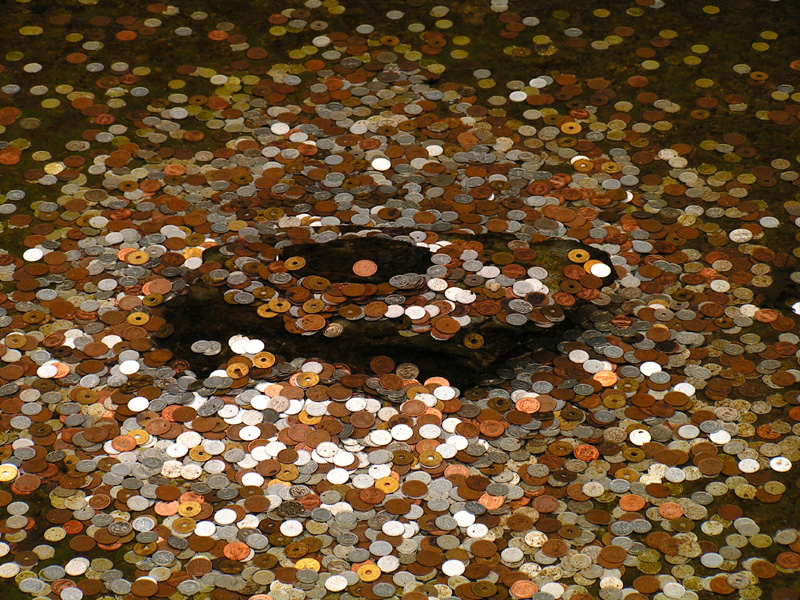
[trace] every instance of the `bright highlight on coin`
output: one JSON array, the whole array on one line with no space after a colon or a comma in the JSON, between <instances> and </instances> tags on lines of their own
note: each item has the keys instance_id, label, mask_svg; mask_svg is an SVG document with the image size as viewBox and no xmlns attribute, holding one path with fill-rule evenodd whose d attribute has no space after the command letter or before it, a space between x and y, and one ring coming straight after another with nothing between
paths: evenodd
<instances>
[{"instance_id":1,"label":"bright highlight on coin","mask_svg":"<svg viewBox=\"0 0 800 600\"><path fill-rule=\"evenodd\" d=\"M380 171L385 171L391 168L391 161L386 158L380 157L372 160L371 165L373 169Z\"/></svg>"}]
</instances>

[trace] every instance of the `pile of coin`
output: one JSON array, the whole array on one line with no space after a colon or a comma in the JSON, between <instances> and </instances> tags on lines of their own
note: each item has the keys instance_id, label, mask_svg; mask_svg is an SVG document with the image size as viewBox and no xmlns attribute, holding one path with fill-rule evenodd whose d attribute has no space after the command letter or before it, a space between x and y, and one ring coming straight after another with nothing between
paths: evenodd
<instances>
[{"instance_id":1,"label":"pile of coin","mask_svg":"<svg viewBox=\"0 0 800 600\"><path fill-rule=\"evenodd\" d=\"M555 260L552 247L520 240L500 240L487 248L481 241L465 238L446 240L434 232L415 231L393 238L401 245L386 247L385 252L411 253L405 244L428 250L430 266L418 268L425 273L380 273L377 264L369 258L361 258L353 262L349 275L335 276L335 282L318 274L327 270L323 260L309 265L303 256L297 255L281 260L281 250L291 251L295 246L271 247L260 241L241 241L222 249L225 265L212 259L187 274L187 281L198 280L209 287L226 287L225 301L239 305L256 304L259 317L270 319L282 316L286 330L296 334L312 334L321 331L329 338L341 333L341 324L328 322L333 317L348 320L395 320L401 335L428 333L435 339L443 341L454 337L461 329L490 318L511 326L521 326L531 322L545 329L564 319L564 310L582 300L589 301L601 298L600 286L611 280L612 268L610 261L593 258L588 248L574 248L566 254L566 265L551 273L541 265ZM285 241L302 233L300 251L318 237L310 229L292 228ZM479 348L481 335L475 334L464 342ZM359 236L352 235L340 239L358 247ZM340 260L333 245L325 256L336 262ZM202 345L195 351L205 353L209 349ZM332 241L329 235L319 239L323 243Z\"/></svg>"},{"instance_id":2,"label":"pile of coin","mask_svg":"<svg viewBox=\"0 0 800 600\"><path fill-rule=\"evenodd\" d=\"M637 0L619 11L480 3L433 7L416 0L384 12L362 2L311 1L273 13L234 5L198 11L155 3L146 7L50 6L38 1L8 10L0 70L0 236L0 574L14 598L183 597L267 600L334 597L572 600L721 597L795 599L800 547L794 513L799 485L793 465L800 457L798 216L797 159L789 154L800 97L793 84L795 5L738 0L722 7L689 3L680 15L659 0ZM363 344L368 371L331 359L270 351L267 341L241 331L219 341L208 330L226 314L191 314L195 334L184 355L161 346L173 326L159 312L171 301L204 287L219 289L228 305L253 305L254 318L282 322L285 331L333 344L345 322L395 322L400 333L481 352L482 338L469 327L486 322L545 328L571 315L550 348L508 359L473 388L440 376L422 377L425 365L397 361ZM404 258L371 250L332 260L340 245L367 248L378 237ZM549 239L577 240L562 257L545 253ZM207 375L192 364L200 356L218 363ZM696 39L700 27L719 33Z\"/></svg>"}]
</instances>

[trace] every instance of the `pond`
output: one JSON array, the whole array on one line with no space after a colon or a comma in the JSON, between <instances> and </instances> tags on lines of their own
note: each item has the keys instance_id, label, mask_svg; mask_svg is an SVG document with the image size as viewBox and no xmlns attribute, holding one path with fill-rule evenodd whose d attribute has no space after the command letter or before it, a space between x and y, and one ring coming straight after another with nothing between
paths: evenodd
<instances>
[{"instance_id":1,"label":"pond","mask_svg":"<svg viewBox=\"0 0 800 600\"><path fill-rule=\"evenodd\" d=\"M128 0L18 0L5 6L0 45L0 566L5 598L392 599L616 599L798 598L799 382L800 226L798 3L784 0L566 2L408 0L395 5L333 0L152 3Z\"/></svg>"}]
</instances>

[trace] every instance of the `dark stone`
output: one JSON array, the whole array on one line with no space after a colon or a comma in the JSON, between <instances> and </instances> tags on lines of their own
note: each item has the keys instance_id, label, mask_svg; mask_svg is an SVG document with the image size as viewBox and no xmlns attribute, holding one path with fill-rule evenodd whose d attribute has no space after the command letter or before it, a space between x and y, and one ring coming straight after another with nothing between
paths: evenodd
<instances>
[{"instance_id":1,"label":"dark stone","mask_svg":"<svg viewBox=\"0 0 800 600\"><path fill-rule=\"evenodd\" d=\"M553 350L567 332L580 325L593 311L579 311L580 307L596 308L580 301L565 311L565 319L545 329L530 320L522 326L507 325L492 317L476 318L449 340L436 340L428 333L407 336L399 334L399 319L348 321L336 315L328 318L329 323L341 323L345 328L339 337L326 337L320 332L310 335L292 334L285 329L283 318L261 318L256 313L257 306L228 304L222 297L227 288L210 286L195 274L194 280L178 295L154 310L168 322L161 332L160 346L171 349L175 358L187 361L198 375L204 377L234 356L227 343L236 333L263 340L267 350L289 361L297 357L316 358L335 364L346 363L356 372L370 373L369 364L373 356L390 356L396 364L411 362L419 366L421 379L435 375L446 377L452 384L462 388L481 382L501 362L538 350ZM379 284L398 274L424 273L431 264L429 251L385 235L366 237L345 237L325 244L303 243L282 247L282 259L302 255L307 265L293 274L298 277L316 275L328 278L332 283L356 280L350 269L355 261L368 257L380 267L375 275L357 281ZM613 268L607 254L573 240L550 239L530 245L539 254L534 261L523 263L526 268L537 265L560 275L564 266L570 263L566 255L572 249L581 248ZM468 238L480 241L487 248L507 249L506 244L515 237L505 234L486 234ZM194 353L190 348L196 340L217 340L224 347L218 355L208 356ZM223 262L230 258L230 249L218 248L204 253L204 262ZM484 343L480 349L470 349L463 344L464 337L472 333L483 335ZM608 286L615 278L612 274L603 283ZM458 237L444 234L441 239Z\"/></svg>"}]
</instances>

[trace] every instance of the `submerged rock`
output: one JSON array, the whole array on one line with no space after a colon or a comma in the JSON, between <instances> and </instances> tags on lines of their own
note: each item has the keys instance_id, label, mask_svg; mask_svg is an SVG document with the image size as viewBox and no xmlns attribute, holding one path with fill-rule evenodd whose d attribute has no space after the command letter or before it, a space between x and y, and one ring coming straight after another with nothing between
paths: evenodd
<instances>
[{"instance_id":1,"label":"submerged rock","mask_svg":"<svg viewBox=\"0 0 800 600\"><path fill-rule=\"evenodd\" d=\"M250 376L268 375L270 370L253 363L254 354L273 353L289 361L297 357L317 358L367 374L375 356L386 356L396 363L415 363L422 378L438 374L461 386L474 384L498 362L559 343L562 333L580 319L578 309L605 296L600 289L614 281L615 270L607 254L573 240L543 238L526 241L509 234L461 235L399 230L387 232L371 230L339 237L309 232L234 243L205 250L201 267L187 274L185 288L155 310L169 324L158 333L160 344L203 376L233 360L246 365ZM261 340L246 345L243 340Z\"/></svg>"}]
</instances>

